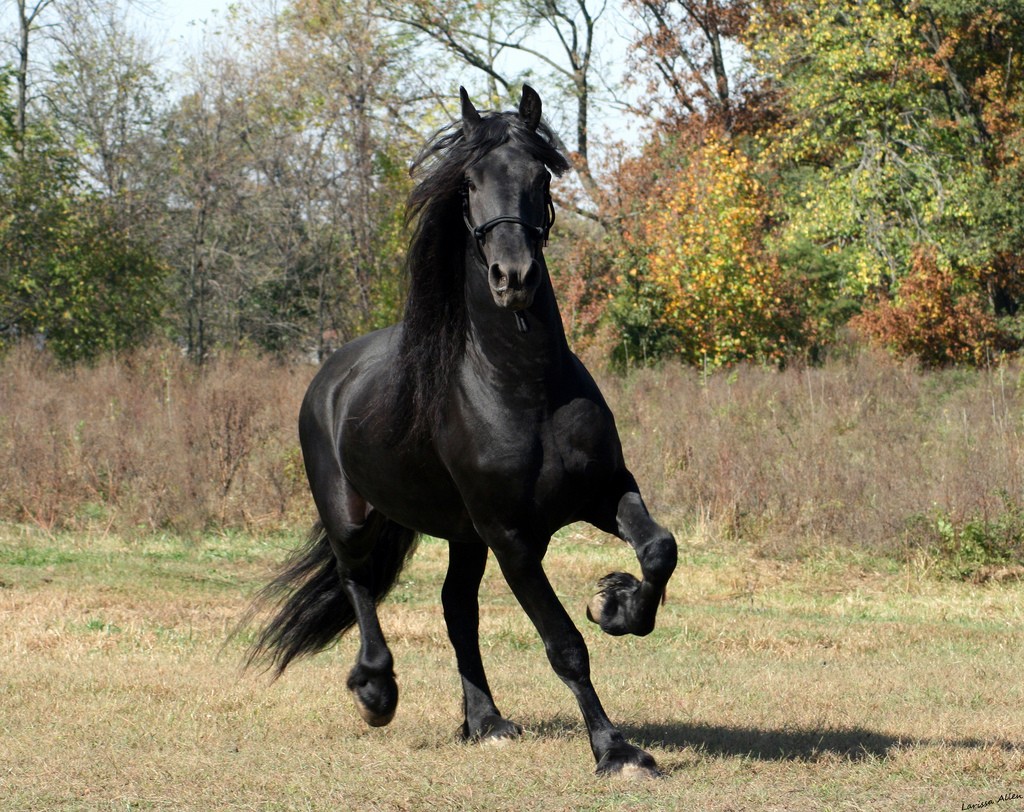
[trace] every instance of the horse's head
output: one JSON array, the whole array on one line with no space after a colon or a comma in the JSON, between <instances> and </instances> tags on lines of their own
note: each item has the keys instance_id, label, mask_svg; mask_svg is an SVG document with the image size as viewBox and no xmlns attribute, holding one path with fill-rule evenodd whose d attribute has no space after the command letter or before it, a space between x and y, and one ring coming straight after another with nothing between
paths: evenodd
<instances>
[{"instance_id":1,"label":"horse's head","mask_svg":"<svg viewBox=\"0 0 1024 812\"><path fill-rule=\"evenodd\" d=\"M477 159L467 166L463 183L463 202L465 221L474 238L492 296L497 306L516 312L530 306L543 278L544 270L541 252L555 217L549 189L551 175L545 162L526 139L510 138L481 153ZM518 112L519 126L532 137L541 121L541 99L531 87L525 85ZM481 130L486 128L485 120L472 104L466 91L462 88L462 132L467 141L486 136Z\"/></svg>"}]
</instances>

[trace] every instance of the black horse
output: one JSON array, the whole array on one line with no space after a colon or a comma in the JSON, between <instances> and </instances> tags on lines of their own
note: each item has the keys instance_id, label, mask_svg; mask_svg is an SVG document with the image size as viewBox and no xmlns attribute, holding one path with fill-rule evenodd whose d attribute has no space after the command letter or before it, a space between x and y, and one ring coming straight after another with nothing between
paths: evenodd
<instances>
[{"instance_id":1,"label":"black horse","mask_svg":"<svg viewBox=\"0 0 1024 812\"><path fill-rule=\"evenodd\" d=\"M508 584L541 635L552 668L574 693L584 716L599 773L656 773L653 757L628 742L606 716L589 677L589 656L583 638L554 593L541 564L552 533L567 524L583 519L633 546L644 578L616 572L603 578L586 614L608 634L649 634L677 556L674 537L652 520L625 465L613 417L593 379L568 347L542 249L555 216L548 181L570 168L557 139L541 119L541 99L526 86L517 112L480 114L462 89L462 119L437 135L413 165L423 177L409 196L408 217L417 222L408 253L409 291L403 323L353 340L330 357L309 386L298 421L307 477L320 518L307 543L260 596L278 602L276 614L259 633L249 652L249 663L264 662L281 673L295 657L319 651L357 623L362 643L347 682L363 720L376 727L391 722L399 698L392 660L375 608L395 583L419 532L450 541L450 562L441 597L464 691L463 736L468 740L516 737L522 728L500 715L488 686L478 644L478 588L491 550Z\"/></svg>"}]
</instances>

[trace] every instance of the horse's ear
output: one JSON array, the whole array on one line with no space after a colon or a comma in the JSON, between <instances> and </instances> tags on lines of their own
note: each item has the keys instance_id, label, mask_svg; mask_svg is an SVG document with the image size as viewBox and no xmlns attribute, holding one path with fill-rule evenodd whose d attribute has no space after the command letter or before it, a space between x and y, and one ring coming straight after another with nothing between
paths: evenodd
<instances>
[{"instance_id":1,"label":"horse's ear","mask_svg":"<svg viewBox=\"0 0 1024 812\"><path fill-rule=\"evenodd\" d=\"M542 111L542 103L539 95L532 87L524 84L518 113L520 118L530 130L535 130L540 123Z\"/></svg>"},{"instance_id":2,"label":"horse's ear","mask_svg":"<svg viewBox=\"0 0 1024 812\"><path fill-rule=\"evenodd\" d=\"M464 136L468 139L471 135L481 120L481 116L471 101L467 92L464 87L460 87L461 108Z\"/></svg>"}]
</instances>

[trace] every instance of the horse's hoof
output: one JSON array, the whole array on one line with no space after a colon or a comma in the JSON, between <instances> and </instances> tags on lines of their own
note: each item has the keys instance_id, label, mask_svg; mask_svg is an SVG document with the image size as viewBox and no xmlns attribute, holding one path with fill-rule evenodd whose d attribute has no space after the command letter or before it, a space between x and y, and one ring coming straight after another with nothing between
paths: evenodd
<instances>
[{"instance_id":1,"label":"horse's hoof","mask_svg":"<svg viewBox=\"0 0 1024 812\"><path fill-rule=\"evenodd\" d=\"M660 772L655 768L650 768L635 764L625 764L616 772L605 773L611 777L629 781L643 781L661 778Z\"/></svg>"},{"instance_id":2,"label":"horse's hoof","mask_svg":"<svg viewBox=\"0 0 1024 812\"><path fill-rule=\"evenodd\" d=\"M479 738L479 745L495 749L501 749L507 746L516 740L516 737L508 735L490 735Z\"/></svg>"},{"instance_id":3,"label":"horse's hoof","mask_svg":"<svg viewBox=\"0 0 1024 812\"><path fill-rule=\"evenodd\" d=\"M522 736L522 728L517 724L498 715L487 715L475 730L470 730L467 724L463 725L462 736L465 740L499 748L504 746Z\"/></svg>"},{"instance_id":4,"label":"horse's hoof","mask_svg":"<svg viewBox=\"0 0 1024 812\"><path fill-rule=\"evenodd\" d=\"M603 755L595 770L598 775L641 781L660 777L655 760L651 755L639 748L625 742L619 742Z\"/></svg>"},{"instance_id":5,"label":"horse's hoof","mask_svg":"<svg viewBox=\"0 0 1024 812\"><path fill-rule=\"evenodd\" d=\"M371 727L382 727L387 725L393 720L398 702L398 686L392 674L377 674L368 676L357 667L350 673L347 685L353 697L356 708L363 720Z\"/></svg>"},{"instance_id":6,"label":"horse's hoof","mask_svg":"<svg viewBox=\"0 0 1024 812\"><path fill-rule=\"evenodd\" d=\"M631 625L629 614L630 602L640 586L640 582L632 575L619 572L602 577L598 583L600 591L588 602L586 613L588 619L597 624L607 635L618 636L638 632Z\"/></svg>"},{"instance_id":7,"label":"horse's hoof","mask_svg":"<svg viewBox=\"0 0 1024 812\"><path fill-rule=\"evenodd\" d=\"M395 713L395 709L383 714L378 713L364 703L357 692L353 692L353 697L356 708L362 719L371 727L382 727L387 725L393 720Z\"/></svg>"},{"instance_id":8,"label":"horse's hoof","mask_svg":"<svg viewBox=\"0 0 1024 812\"><path fill-rule=\"evenodd\" d=\"M593 596L587 605L586 612L587 619L594 623L599 624L606 601L606 595L602 591Z\"/></svg>"}]
</instances>

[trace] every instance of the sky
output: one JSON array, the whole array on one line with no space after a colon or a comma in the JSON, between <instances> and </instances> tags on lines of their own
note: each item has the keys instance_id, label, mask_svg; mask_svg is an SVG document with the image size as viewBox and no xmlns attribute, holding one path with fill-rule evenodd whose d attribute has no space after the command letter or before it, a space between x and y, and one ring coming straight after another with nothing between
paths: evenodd
<instances>
[{"instance_id":1,"label":"sky","mask_svg":"<svg viewBox=\"0 0 1024 812\"><path fill-rule=\"evenodd\" d=\"M148 0L148 6L154 9L155 14L146 21L146 27L158 33L165 27L167 32L166 41L168 47L167 55L173 59L175 50L180 46L196 38L201 30L203 21L210 22L217 20L232 0ZM591 126L599 133L602 125L617 136L630 139L636 135L631 132L630 119L612 106L603 106L592 114L597 120L591 120ZM605 44L606 54L609 47L614 54L612 63L625 67L625 40ZM612 28L625 35L628 26L623 19L617 19ZM610 16L618 14L617 7L619 3L609 3L605 13ZM544 88L539 85L535 88L544 96Z\"/></svg>"},{"instance_id":2,"label":"sky","mask_svg":"<svg viewBox=\"0 0 1024 812\"><path fill-rule=\"evenodd\" d=\"M227 2L213 2L198 0L153 0L149 5L155 13L146 20L146 27L158 32L166 28L168 43L192 37L203 21L211 21L227 6Z\"/></svg>"}]
</instances>

